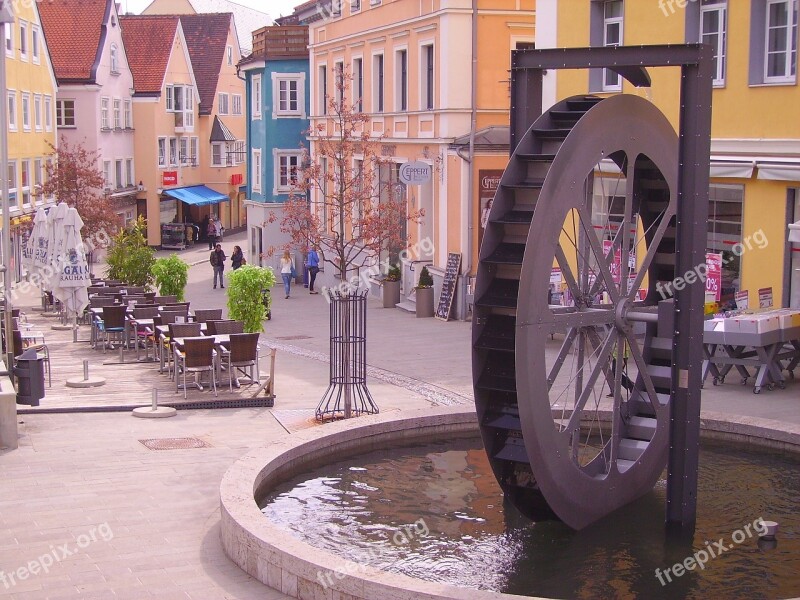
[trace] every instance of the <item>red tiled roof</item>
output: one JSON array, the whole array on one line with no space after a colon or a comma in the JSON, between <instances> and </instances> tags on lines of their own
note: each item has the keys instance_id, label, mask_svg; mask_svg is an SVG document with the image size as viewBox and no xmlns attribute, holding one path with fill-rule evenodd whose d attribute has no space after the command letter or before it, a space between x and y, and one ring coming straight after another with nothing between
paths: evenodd
<instances>
[{"instance_id":1,"label":"red tiled roof","mask_svg":"<svg viewBox=\"0 0 800 600\"><path fill-rule=\"evenodd\" d=\"M207 14L181 15L180 17L197 85L200 100L199 115L211 115L219 77L225 55L228 34L233 16L231 13L205 13Z\"/></svg>"},{"instance_id":2,"label":"red tiled roof","mask_svg":"<svg viewBox=\"0 0 800 600\"><path fill-rule=\"evenodd\" d=\"M37 4L48 49L50 53L56 78L60 81L72 81L95 82L95 70L101 38L102 27L111 8L110 0L45 0Z\"/></svg>"},{"instance_id":3,"label":"red tiled roof","mask_svg":"<svg viewBox=\"0 0 800 600\"><path fill-rule=\"evenodd\" d=\"M133 75L135 94L160 93L180 17L173 15L147 15L133 16L120 16L120 21L128 62Z\"/></svg>"}]
</instances>

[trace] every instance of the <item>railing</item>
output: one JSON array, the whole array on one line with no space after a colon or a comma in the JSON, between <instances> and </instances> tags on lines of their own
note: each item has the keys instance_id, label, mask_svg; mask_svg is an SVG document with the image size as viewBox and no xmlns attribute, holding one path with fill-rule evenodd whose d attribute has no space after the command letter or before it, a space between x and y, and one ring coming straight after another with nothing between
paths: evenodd
<instances>
[{"instance_id":1,"label":"railing","mask_svg":"<svg viewBox=\"0 0 800 600\"><path fill-rule=\"evenodd\" d=\"M253 48L252 55L269 58L290 57L308 57L308 26L287 25L285 26L276 26L264 27L253 32Z\"/></svg>"}]
</instances>

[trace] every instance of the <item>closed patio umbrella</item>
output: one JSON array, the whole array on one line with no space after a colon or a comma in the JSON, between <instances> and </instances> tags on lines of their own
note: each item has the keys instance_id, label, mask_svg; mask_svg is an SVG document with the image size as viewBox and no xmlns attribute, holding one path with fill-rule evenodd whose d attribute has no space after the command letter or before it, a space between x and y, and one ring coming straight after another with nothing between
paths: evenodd
<instances>
[{"instance_id":1,"label":"closed patio umbrella","mask_svg":"<svg viewBox=\"0 0 800 600\"><path fill-rule=\"evenodd\" d=\"M48 258L47 263L50 276L43 284L45 289L53 291L60 281L60 266L59 262L64 260L63 246L64 236L64 220L69 209L68 205L62 202L53 207L48 214Z\"/></svg>"},{"instance_id":2,"label":"closed patio umbrella","mask_svg":"<svg viewBox=\"0 0 800 600\"><path fill-rule=\"evenodd\" d=\"M55 260L60 267L56 285L53 286L53 295L60 300L65 312L64 316L67 320L74 319L81 315L89 303L88 288L91 283L90 272L81 235L83 222L75 208L69 208L63 220L60 255Z\"/></svg>"},{"instance_id":3,"label":"closed patio umbrella","mask_svg":"<svg viewBox=\"0 0 800 600\"><path fill-rule=\"evenodd\" d=\"M30 275L38 274L37 281L44 288L41 278L49 260L48 247L48 220L47 215L44 209L40 207L37 211L35 216L33 229L27 243L28 248L25 254L26 259L25 264Z\"/></svg>"}]
</instances>

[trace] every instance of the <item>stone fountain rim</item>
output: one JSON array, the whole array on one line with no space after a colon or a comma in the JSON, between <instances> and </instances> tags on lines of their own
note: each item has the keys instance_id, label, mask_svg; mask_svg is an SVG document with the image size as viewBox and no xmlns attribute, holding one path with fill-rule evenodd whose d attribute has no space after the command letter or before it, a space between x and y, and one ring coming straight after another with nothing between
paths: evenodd
<instances>
[{"instance_id":1,"label":"stone fountain rim","mask_svg":"<svg viewBox=\"0 0 800 600\"><path fill-rule=\"evenodd\" d=\"M287 531L270 524L260 511L255 499L266 486L273 486L325 459L330 462L358 447L363 452L392 443L410 442L478 431L475 411L456 406L402 412L398 411L332 423L295 433L289 437L251 451L235 462L224 475L220 486L221 538L224 550L229 558L252 577L290 597L316 599L347 600L385 598L476 600L524 599L535 600L531 597L478 590L422 580L361 565L302 541ZM800 454L800 425L758 418L703 412L701 416L702 437L744 443L751 446ZM324 587L320 581L320 573L324 582L333 584Z\"/></svg>"}]
</instances>

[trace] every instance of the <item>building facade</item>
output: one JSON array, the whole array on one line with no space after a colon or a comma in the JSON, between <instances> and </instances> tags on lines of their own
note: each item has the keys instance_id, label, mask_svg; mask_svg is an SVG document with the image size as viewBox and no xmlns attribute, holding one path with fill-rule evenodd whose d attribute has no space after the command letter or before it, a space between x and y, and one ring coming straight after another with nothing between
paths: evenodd
<instances>
[{"instance_id":1,"label":"building facade","mask_svg":"<svg viewBox=\"0 0 800 600\"><path fill-rule=\"evenodd\" d=\"M723 293L730 296L736 291L750 291L750 306L757 300L757 290L772 287L775 304L800 307L800 245L789 243L787 225L800 220L800 96L797 81L798 0L750 0L743 2L705 0L696 2L612 0L538 0L537 47L565 47L703 42L712 46L715 53L711 153L710 207L707 241L707 251L723 255ZM651 90L637 90L611 72L563 72L549 76L551 100L589 92L601 95L623 92L644 95L658 106L677 130L680 74L674 69L653 69Z\"/></svg>"},{"instance_id":2,"label":"building facade","mask_svg":"<svg viewBox=\"0 0 800 600\"><path fill-rule=\"evenodd\" d=\"M44 198L37 192L44 181L46 163L51 160L57 143L56 128L56 103L57 85L38 10L38 3L23 2L12 5L14 22L5 25L6 98L8 113L8 180L11 226L12 256L3 261L18 281L21 275L21 257L28 233L30 219L39 206L51 206L54 198Z\"/></svg>"}]
</instances>

